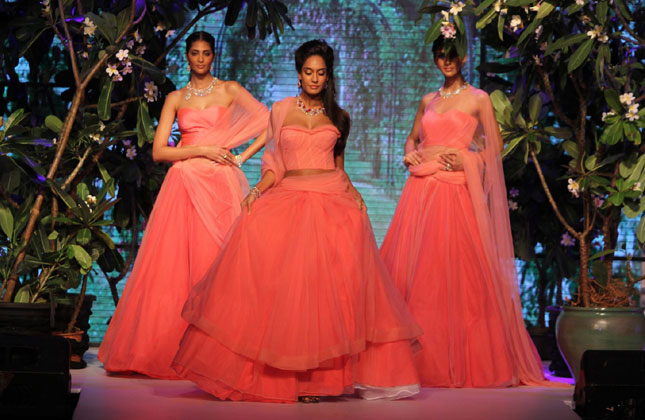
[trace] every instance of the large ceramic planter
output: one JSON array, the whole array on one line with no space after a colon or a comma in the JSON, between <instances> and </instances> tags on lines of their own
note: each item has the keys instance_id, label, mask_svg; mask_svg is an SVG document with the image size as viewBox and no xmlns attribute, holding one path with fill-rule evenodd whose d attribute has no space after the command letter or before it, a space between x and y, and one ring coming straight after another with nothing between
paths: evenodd
<instances>
[{"instance_id":1,"label":"large ceramic planter","mask_svg":"<svg viewBox=\"0 0 645 420\"><path fill-rule=\"evenodd\" d=\"M563 307L563 311L557 319L556 328L556 335L558 346L573 376L577 380L580 369L580 363L585 350L645 350L645 316L643 312L645 308L595 308Z\"/></svg>"}]
</instances>

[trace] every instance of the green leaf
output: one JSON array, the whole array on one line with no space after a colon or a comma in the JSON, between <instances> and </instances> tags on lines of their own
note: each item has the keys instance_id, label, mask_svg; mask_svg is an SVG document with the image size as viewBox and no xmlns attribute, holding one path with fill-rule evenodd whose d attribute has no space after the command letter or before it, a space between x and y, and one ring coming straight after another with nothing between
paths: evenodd
<instances>
[{"instance_id":1,"label":"green leaf","mask_svg":"<svg viewBox=\"0 0 645 420\"><path fill-rule=\"evenodd\" d=\"M587 169L587 170L591 171L595 169L596 167L596 157L597 156L593 155L584 160L584 164Z\"/></svg>"},{"instance_id":2,"label":"green leaf","mask_svg":"<svg viewBox=\"0 0 645 420\"><path fill-rule=\"evenodd\" d=\"M148 61L138 56L134 55L130 55L129 58L132 63L138 66L144 70L157 84L161 84L165 83L165 76L163 72L156 66Z\"/></svg>"},{"instance_id":3,"label":"green leaf","mask_svg":"<svg viewBox=\"0 0 645 420\"><path fill-rule=\"evenodd\" d=\"M13 240L14 223L14 219L11 210L1 205L0 206L0 227L7 237L8 237L9 241Z\"/></svg>"},{"instance_id":4,"label":"green leaf","mask_svg":"<svg viewBox=\"0 0 645 420\"><path fill-rule=\"evenodd\" d=\"M589 258L589 261L591 261L607 255L612 254L615 252L615 249L607 249L609 250L604 250L596 253Z\"/></svg>"},{"instance_id":5,"label":"green leaf","mask_svg":"<svg viewBox=\"0 0 645 420\"><path fill-rule=\"evenodd\" d=\"M504 15L500 13L497 24L498 35L499 39L503 41L504 27L504 26L506 19L506 15Z\"/></svg>"},{"instance_id":6,"label":"green leaf","mask_svg":"<svg viewBox=\"0 0 645 420\"><path fill-rule=\"evenodd\" d=\"M628 22L629 21L633 20L631 13L629 9L625 3L624 0L614 0L619 10Z\"/></svg>"},{"instance_id":7,"label":"green leaf","mask_svg":"<svg viewBox=\"0 0 645 420\"><path fill-rule=\"evenodd\" d=\"M517 45L519 45L530 35L534 35L537 28L540 24L541 23L541 19L535 19L526 27L520 36L517 42ZM548 3L543 3L546 4Z\"/></svg>"},{"instance_id":8,"label":"green leaf","mask_svg":"<svg viewBox=\"0 0 645 420\"><path fill-rule=\"evenodd\" d=\"M530 122L537 122L542 108L542 101L541 94L537 93L532 96L529 101L529 112Z\"/></svg>"},{"instance_id":9,"label":"green leaf","mask_svg":"<svg viewBox=\"0 0 645 420\"><path fill-rule=\"evenodd\" d=\"M503 115L504 111L512 108L511 102L502 90L496 90L490 94L490 98L496 113Z\"/></svg>"},{"instance_id":10,"label":"green leaf","mask_svg":"<svg viewBox=\"0 0 645 420\"><path fill-rule=\"evenodd\" d=\"M572 73L572 72L583 64L589 55L594 45L594 39L589 39L581 44L571 56L569 60L567 69L568 73Z\"/></svg>"},{"instance_id":11,"label":"green leaf","mask_svg":"<svg viewBox=\"0 0 645 420\"><path fill-rule=\"evenodd\" d=\"M114 197L115 195L115 187L113 179L103 165L99 162L97 162L97 166L100 172L102 178L105 184L111 183L109 182L112 181L111 185L108 189L109 194Z\"/></svg>"},{"instance_id":12,"label":"green leaf","mask_svg":"<svg viewBox=\"0 0 645 420\"><path fill-rule=\"evenodd\" d=\"M75 201L71 196L61 189L60 185L55 181L53 180L47 180L47 183L53 188L56 193L64 202L68 208L73 208L77 207L77 203Z\"/></svg>"},{"instance_id":13,"label":"green leaf","mask_svg":"<svg viewBox=\"0 0 645 420\"><path fill-rule=\"evenodd\" d=\"M140 148L142 145L141 141L142 139L146 142L152 142L154 138L154 128L149 114L148 107L146 102L140 101L140 105L138 110L137 119L137 134L139 138Z\"/></svg>"},{"instance_id":14,"label":"green leaf","mask_svg":"<svg viewBox=\"0 0 645 420\"><path fill-rule=\"evenodd\" d=\"M640 180L641 176L645 176L645 172L643 172L645 168L645 153L639 157L639 158L636 164L630 173L628 177L625 176L627 182L636 182ZM622 167L621 170L622 175Z\"/></svg>"},{"instance_id":15,"label":"green leaf","mask_svg":"<svg viewBox=\"0 0 645 420\"><path fill-rule=\"evenodd\" d=\"M120 12L119 13L116 18L116 30L117 36L123 32L127 26L129 22L130 14L130 7L126 7Z\"/></svg>"},{"instance_id":16,"label":"green leaf","mask_svg":"<svg viewBox=\"0 0 645 420\"><path fill-rule=\"evenodd\" d=\"M623 133L623 125L621 121L619 121L616 123L605 127L600 137L600 142L605 144L612 145L616 144L622 139Z\"/></svg>"},{"instance_id":17,"label":"green leaf","mask_svg":"<svg viewBox=\"0 0 645 420\"><path fill-rule=\"evenodd\" d=\"M491 5L492 5L495 0L484 0L476 7L475 12L474 10L475 15L479 15L487 8Z\"/></svg>"},{"instance_id":18,"label":"green leaf","mask_svg":"<svg viewBox=\"0 0 645 420\"><path fill-rule=\"evenodd\" d=\"M74 258L79 264L83 268L87 270L91 269L92 263L92 259L88 253L86 252L84 248L78 245L73 244L69 245L67 254L69 258Z\"/></svg>"},{"instance_id":19,"label":"green leaf","mask_svg":"<svg viewBox=\"0 0 645 420\"><path fill-rule=\"evenodd\" d=\"M640 220L640 221L636 230L636 235L638 240L641 244L645 242L645 215L643 215Z\"/></svg>"},{"instance_id":20,"label":"green leaf","mask_svg":"<svg viewBox=\"0 0 645 420\"><path fill-rule=\"evenodd\" d=\"M1 179L1 183L5 190L10 193L14 191L20 184L20 171L17 169L13 169L15 170L8 171L3 174Z\"/></svg>"},{"instance_id":21,"label":"green leaf","mask_svg":"<svg viewBox=\"0 0 645 420\"><path fill-rule=\"evenodd\" d=\"M425 44L427 45L433 43L440 35L441 26L442 19L438 18L435 22L434 21L428 29L425 35Z\"/></svg>"},{"instance_id":22,"label":"green leaf","mask_svg":"<svg viewBox=\"0 0 645 420\"><path fill-rule=\"evenodd\" d=\"M98 34L102 36L109 44L114 44L117 36L116 19L111 19L108 18L109 13L104 13L102 17L92 12L88 12L84 15L89 18L97 27ZM114 14L110 16L114 18Z\"/></svg>"},{"instance_id":23,"label":"green leaf","mask_svg":"<svg viewBox=\"0 0 645 420\"><path fill-rule=\"evenodd\" d=\"M624 110L621 102L620 101L619 93L613 89L605 89L604 94L605 100L611 109L620 114Z\"/></svg>"},{"instance_id":24,"label":"green leaf","mask_svg":"<svg viewBox=\"0 0 645 420\"><path fill-rule=\"evenodd\" d=\"M566 141L562 143L563 150L564 149L575 161L579 156L579 152L578 147L576 143L572 141Z\"/></svg>"},{"instance_id":25,"label":"green leaf","mask_svg":"<svg viewBox=\"0 0 645 420\"><path fill-rule=\"evenodd\" d=\"M86 201L89 194L89 190L87 185L85 183L81 182L77 185L77 197L81 200Z\"/></svg>"},{"instance_id":26,"label":"green leaf","mask_svg":"<svg viewBox=\"0 0 645 420\"><path fill-rule=\"evenodd\" d=\"M596 17L602 27L605 23L607 18L608 8L608 4L606 0L602 0L597 2L596 7Z\"/></svg>"},{"instance_id":27,"label":"green leaf","mask_svg":"<svg viewBox=\"0 0 645 420\"><path fill-rule=\"evenodd\" d=\"M634 123L632 123L625 121L623 124L623 128L625 136L626 137L636 145L640 145L641 141L641 135L640 131L636 127Z\"/></svg>"},{"instance_id":28,"label":"green leaf","mask_svg":"<svg viewBox=\"0 0 645 420\"><path fill-rule=\"evenodd\" d=\"M111 78L106 78L105 82L104 82L102 87L101 92L98 103L98 115L101 120L105 121L110 119L111 115L111 97L113 85L113 82Z\"/></svg>"},{"instance_id":29,"label":"green leaf","mask_svg":"<svg viewBox=\"0 0 645 420\"><path fill-rule=\"evenodd\" d=\"M78 244L82 245L86 245L90 241L91 237L91 233L90 229L86 228L82 228L84 229L79 230L76 236L76 240Z\"/></svg>"},{"instance_id":30,"label":"green leaf","mask_svg":"<svg viewBox=\"0 0 645 420\"><path fill-rule=\"evenodd\" d=\"M589 37L585 34L573 34L561 38L550 44L548 46L545 52L546 55L549 55L558 50L563 49L589 39Z\"/></svg>"},{"instance_id":31,"label":"green leaf","mask_svg":"<svg viewBox=\"0 0 645 420\"><path fill-rule=\"evenodd\" d=\"M511 140L506 146L502 152L502 158L504 158L512 152L520 143L520 142L526 138L526 135L522 135Z\"/></svg>"},{"instance_id":32,"label":"green leaf","mask_svg":"<svg viewBox=\"0 0 645 420\"><path fill-rule=\"evenodd\" d=\"M48 239L51 240L55 240L59 237L59 233L57 231L53 231L48 235Z\"/></svg>"},{"instance_id":33,"label":"green leaf","mask_svg":"<svg viewBox=\"0 0 645 420\"><path fill-rule=\"evenodd\" d=\"M14 298L14 303L30 303L32 294L31 291L30 284L27 284L19 289Z\"/></svg>"},{"instance_id":34,"label":"green leaf","mask_svg":"<svg viewBox=\"0 0 645 420\"><path fill-rule=\"evenodd\" d=\"M99 228L93 228L92 231L93 232L107 245L109 249L115 249L115 245L113 241L109 235Z\"/></svg>"},{"instance_id":35,"label":"green leaf","mask_svg":"<svg viewBox=\"0 0 645 420\"><path fill-rule=\"evenodd\" d=\"M569 128L563 127L559 127L549 126L551 127L546 127L544 130L550 135L557 138L565 140L570 138L573 134L571 130Z\"/></svg>"},{"instance_id":36,"label":"green leaf","mask_svg":"<svg viewBox=\"0 0 645 420\"><path fill-rule=\"evenodd\" d=\"M35 34L23 48L20 52L18 56L19 57L21 57L25 55L25 54L38 39L39 39L43 32L50 28L48 24Z\"/></svg>"},{"instance_id":37,"label":"green leaf","mask_svg":"<svg viewBox=\"0 0 645 420\"><path fill-rule=\"evenodd\" d=\"M58 134L62 129L63 122L57 117L53 115L48 115L45 119L45 126L52 131Z\"/></svg>"},{"instance_id":38,"label":"green leaf","mask_svg":"<svg viewBox=\"0 0 645 420\"><path fill-rule=\"evenodd\" d=\"M567 10L567 15L571 16L572 15L580 10L584 7L584 3L583 5L580 5L576 3L573 3L567 7L566 12Z\"/></svg>"},{"instance_id":39,"label":"green leaf","mask_svg":"<svg viewBox=\"0 0 645 420\"><path fill-rule=\"evenodd\" d=\"M537 14L536 19L542 19L549 15L555 8L555 6L547 1L543 2L539 9Z\"/></svg>"},{"instance_id":40,"label":"green leaf","mask_svg":"<svg viewBox=\"0 0 645 420\"><path fill-rule=\"evenodd\" d=\"M494 18L496 13L495 8L490 8L486 14L481 18L478 20L476 24L476 28L480 30L487 26Z\"/></svg>"}]
</instances>

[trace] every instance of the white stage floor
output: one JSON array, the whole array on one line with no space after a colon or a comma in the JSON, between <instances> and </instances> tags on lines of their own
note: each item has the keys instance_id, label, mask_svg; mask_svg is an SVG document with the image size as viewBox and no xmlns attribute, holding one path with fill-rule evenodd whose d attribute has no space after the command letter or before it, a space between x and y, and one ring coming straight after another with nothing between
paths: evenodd
<instances>
[{"instance_id":1,"label":"white stage floor","mask_svg":"<svg viewBox=\"0 0 645 420\"><path fill-rule=\"evenodd\" d=\"M396 401L367 401L349 397L324 399L320 404L274 404L220 401L199 389L189 381L168 381L152 379L142 376L108 376L96 358L97 348L91 348L85 356L88 365L86 369L72 371L72 387L81 388L80 400L74 414L74 420L104 420L227 419L243 420L250 419L278 419L282 420L301 419L367 419L371 420L388 419L486 420L491 419L514 420L557 420L580 419L571 409L573 387L564 388L523 387L500 389L448 389L426 388L414 398Z\"/></svg>"}]
</instances>

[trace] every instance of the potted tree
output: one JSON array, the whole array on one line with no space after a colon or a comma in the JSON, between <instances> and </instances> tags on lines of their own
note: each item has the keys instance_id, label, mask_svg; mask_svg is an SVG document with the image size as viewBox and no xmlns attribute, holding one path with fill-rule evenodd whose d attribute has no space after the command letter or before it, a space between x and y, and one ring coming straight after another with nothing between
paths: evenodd
<instances>
[{"instance_id":1,"label":"potted tree","mask_svg":"<svg viewBox=\"0 0 645 420\"><path fill-rule=\"evenodd\" d=\"M0 297L2 309L39 308L47 324L40 331L51 328L50 312L54 301L68 301L67 318L59 321L60 334L80 335L78 317L82 307L87 305L86 289L90 271L102 271L108 279L117 303L116 282L125 277L135 252L141 215L149 212L165 172L164 167L155 165L151 158L151 144L154 134L153 119L159 116L163 95L176 88L165 76L166 56L204 16L221 11L226 13L225 24L233 25L247 2L203 0L185 2L140 0L124 1L34 1L20 0L5 6L3 19L11 24L0 29L6 42L0 47L3 80L8 80L7 95L0 103L2 114L9 116L0 122ZM248 2L244 17L249 39L271 35L278 41L285 24L291 25L284 4L274 0ZM121 250L114 239L129 236L131 245ZM15 69L21 62L29 80L24 82ZM70 300L66 292L81 285L80 295ZM32 313L21 317L31 319Z\"/></svg>"},{"instance_id":2,"label":"potted tree","mask_svg":"<svg viewBox=\"0 0 645 420\"><path fill-rule=\"evenodd\" d=\"M642 194L645 183L645 149L641 143L642 131L645 124L645 110L641 108L645 94L645 74L642 62L645 51L644 5L640 2L625 0L570 0L564 1L504 0L485 0L477 3L447 2L431 0L420 11L434 16L425 41L431 42L439 36L449 36L460 53L465 50L465 27L462 15L475 16L482 41L492 49L501 63L483 63L482 68L487 76L498 78L494 73L513 73L516 77L509 88L492 92L491 97L506 145L503 155L512 159L520 159L534 170L548 203L543 210L552 212L561 226L561 241L577 247L578 265L572 297L558 321L558 343L575 378L582 353L585 349L645 349L645 317L637 299L636 286L644 277L634 274L629 259L631 254L639 254L645 240L645 199ZM628 258L620 273L616 257L619 225L624 218L637 220L630 229L637 239L637 248L627 250ZM552 163L563 159L567 164L555 168ZM555 182L545 172L555 171ZM562 197L562 191L569 191L569 197Z\"/></svg>"}]
</instances>

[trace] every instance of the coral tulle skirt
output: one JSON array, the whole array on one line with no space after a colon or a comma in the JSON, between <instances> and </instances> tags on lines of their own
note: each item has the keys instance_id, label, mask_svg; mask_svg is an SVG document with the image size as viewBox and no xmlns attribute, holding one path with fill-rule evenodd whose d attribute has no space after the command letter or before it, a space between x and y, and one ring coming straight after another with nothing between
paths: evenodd
<instances>
[{"instance_id":1,"label":"coral tulle skirt","mask_svg":"<svg viewBox=\"0 0 645 420\"><path fill-rule=\"evenodd\" d=\"M426 333L419 338L423 349L414 355L422 386L443 387L496 387L516 385L518 380L513 364L513 356L505 335L504 324L494 292L494 288L479 234L470 196L463 172L439 172L434 176L410 176L404 188L392 222L381 248L381 254L398 288L407 301L410 311Z\"/></svg>"},{"instance_id":2,"label":"coral tulle skirt","mask_svg":"<svg viewBox=\"0 0 645 420\"><path fill-rule=\"evenodd\" d=\"M359 389L365 398L400 398L418 393L418 377L414 368L410 340L422 333L408 312L380 259L367 214L359 209L347 190L347 185L341 172L336 171L319 175L287 177L254 203L250 216L245 210L231 230L218 258L204 277L191 292L183 311L183 317L190 323L172 365L179 374L220 399L289 402L305 395L338 395Z\"/></svg>"},{"instance_id":3,"label":"coral tulle skirt","mask_svg":"<svg viewBox=\"0 0 645 420\"><path fill-rule=\"evenodd\" d=\"M201 279L219 251L226 234L240 212L240 202L248 190L248 184L242 172L235 167L218 165L204 159L191 159L176 163L169 169L151 213L133 269L99 350L98 356L108 372L136 372L163 379L179 379L170 366L182 336L188 324L181 318L181 310L192 287Z\"/></svg>"}]
</instances>

